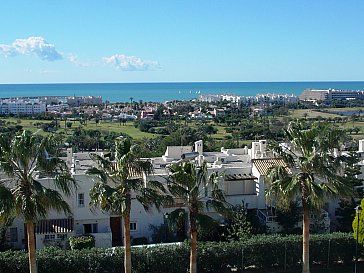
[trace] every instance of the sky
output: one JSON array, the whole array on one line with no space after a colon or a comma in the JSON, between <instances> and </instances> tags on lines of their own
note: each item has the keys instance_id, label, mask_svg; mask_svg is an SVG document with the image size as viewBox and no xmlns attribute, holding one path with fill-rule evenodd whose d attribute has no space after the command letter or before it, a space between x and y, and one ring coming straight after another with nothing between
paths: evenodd
<instances>
[{"instance_id":1,"label":"sky","mask_svg":"<svg viewBox=\"0 0 364 273\"><path fill-rule=\"evenodd\" d=\"M360 0L164 0L106 0L64 0L60 1L42 0L0 0L0 83L57 83L98 82L218 82L323 81L347 81L364 80L364 25L363 21L364 1Z\"/></svg>"}]
</instances>

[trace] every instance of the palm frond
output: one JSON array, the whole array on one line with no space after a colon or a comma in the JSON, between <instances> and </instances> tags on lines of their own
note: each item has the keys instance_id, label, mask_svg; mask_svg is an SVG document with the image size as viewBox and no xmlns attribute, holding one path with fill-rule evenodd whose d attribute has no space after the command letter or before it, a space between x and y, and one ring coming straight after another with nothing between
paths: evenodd
<instances>
[{"instance_id":1,"label":"palm frond","mask_svg":"<svg viewBox=\"0 0 364 273\"><path fill-rule=\"evenodd\" d=\"M95 176L99 178L102 182L107 183L108 176L105 171L106 170L101 170L95 167L93 167L89 169L86 172L86 174Z\"/></svg>"},{"instance_id":2,"label":"palm frond","mask_svg":"<svg viewBox=\"0 0 364 273\"><path fill-rule=\"evenodd\" d=\"M168 224L172 230L176 231L187 218L187 211L181 208L177 208L179 209L174 210L168 214Z\"/></svg>"},{"instance_id":3,"label":"palm frond","mask_svg":"<svg viewBox=\"0 0 364 273\"><path fill-rule=\"evenodd\" d=\"M2 185L0 185L0 221L3 222L7 220L8 218L13 217L14 211L14 198L12 192L6 187Z\"/></svg>"}]
</instances>

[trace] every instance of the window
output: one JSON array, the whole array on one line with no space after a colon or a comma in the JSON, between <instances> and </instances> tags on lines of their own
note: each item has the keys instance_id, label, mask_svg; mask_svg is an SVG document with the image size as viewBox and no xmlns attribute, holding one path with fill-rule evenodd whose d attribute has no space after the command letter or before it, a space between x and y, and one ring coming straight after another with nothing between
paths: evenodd
<instances>
[{"instance_id":1,"label":"window","mask_svg":"<svg viewBox=\"0 0 364 273\"><path fill-rule=\"evenodd\" d=\"M17 242L18 240L18 235L17 228L15 227L11 228L10 229L10 242Z\"/></svg>"},{"instance_id":2,"label":"window","mask_svg":"<svg viewBox=\"0 0 364 273\"><path fill-rule=\"evenodd\" d=\"M48 234L46 235L45 235L44 239L47 240L54 240L55 238L55 234Z\"/></svg>"},{"instance_id":3,"label":"window","mask_svg":"<svg viewBox=\"0 0 364 273\"><path fill-rule=\"evenodd\" d=\"M94 233L98 233L98 224L96 223L92 223L94 224L84 224L84 232L85 234Z\"/></svg>"},{"instance_id":4,"label":"window","mask_svg":"<svg viewBox=\"0 0 364 273\"><path fill-rule=\"evenodd\" d=\"M85 207L85 204L84 193L79 193L78 196L78 207Z\"/></svg>"},{"instance_id":5,"label":"window","mask_svg":"<svg viewBox=\"0 0 364 273\"><path fill-rule=\"evenodd\" d=\"M135 222L131 222L130 225L130 231L136 231L137 229L137 223Z\"/></svg>"}]
</instances>

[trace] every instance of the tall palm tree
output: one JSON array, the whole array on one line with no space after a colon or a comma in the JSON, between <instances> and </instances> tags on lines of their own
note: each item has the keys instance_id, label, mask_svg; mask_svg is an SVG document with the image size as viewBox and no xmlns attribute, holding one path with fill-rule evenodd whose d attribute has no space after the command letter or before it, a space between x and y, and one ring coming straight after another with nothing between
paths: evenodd
<instances>
[{"instance_id":1,"label":"tall palm tree","mask_svg":"<svg viewBox=\"0 0 364 273\"><path fill-rule=\"evenodd\" d=\"M6 221L9 217L20 216L24 219L26 225L30 273L37 273L35 242L35 223L40 218L45 218L49 210L53 210L67 214L71 214L70 207L64 200L60 192L62 192L67 196L71 195L72 190L76 185L68 170L66 163L62 160L58 158L57 139L52 135L45 137L35 135L28 131L24 131L12 138L4 135L0 135L0 167L7 177L0 185L0 219ZM51 189L44 186L39 180L43 176L49 177L53 179L55 189Z\"/></svg>"},{"instance_id":2,"label":"tall palm tree","mask_svg":"<svg viewBox=\"0 0 364 273\"><path fill-rule=\"evenodd\" d=\"M124 262L125 273L131 273L131 251L130 228L130 215L133 196L147 209L153 204L158 209L168 200L167 196L160 195L166 191L161 183L154 181L149 181L144 184L143 175L151 174L153 170L152 162L140 159L140 151L139 146L131 144L130 139L122 137L115 140L115 151L104 156L96 154L91 154L92 159L98 164L98 167L94 167L88 170L87 174L96 175L100 180L96 182L90 192L91 203L89 204L94 208L99 207L103 210L123 217L124 233L124 245L125 249Z\"/></svg>"},{"instance_id":3,"label":"tall palm tree","mask_svg":"<svg viewBox=\"0 0 364 273\"><path fill-rule=\"evenodd\" d=\"M284 133L287 140L291 146L284 145L280 145L276 142L271 142L270 147L277 155L284 160L286 166L277 166L270 169L267 176L267 181L269 185L267 195L271 196L281 205L286 206L297 197L300 197L303 209L303 264L302 273L310 273L309 260L309 242L310 210L321 208L328 198L337 198L341 196L350 196L353 192L353 180L346 177L357 158L353 155L338 155L334 153L334 149L340 150L345 136L344 132L338 129L330 127L321 123L314 124L310 127L301 122L296 121L290 123Z\"/></svg>"},{"instance_id":4,"label":"tall palm tree","mask_svg":"<svg viewBox=\"0 0 364 273\"><path fill-rule=\"evenodd\" d=\"M225 205L225 201L223 193L219 188L219 174L215 172L208 176L207 165L205 161L201 166L197 166L192 162L183 162L180 164L174 164L169 167L170 173L168 180L168 190L174 197L183 201L183 206L188 208L190 239L191 239L190 262L190 273L197 273L197 247L198 225L201 224L213 221L206 213L206 209L208 210L211 208L218 212L224 211ZM178 216L183 216L185 211L184 209L180 208L172 212L169 216L169 220L173 221Z\"/></svg>"}]
</instances>

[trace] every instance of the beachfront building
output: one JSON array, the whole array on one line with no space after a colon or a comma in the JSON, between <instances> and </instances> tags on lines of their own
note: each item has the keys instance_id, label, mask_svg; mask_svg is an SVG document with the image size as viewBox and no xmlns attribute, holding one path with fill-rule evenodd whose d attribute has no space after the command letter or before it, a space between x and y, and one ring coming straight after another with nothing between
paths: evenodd
<instances>
[{"instance_id":1,"label":"beachfront building","mask_svg":"<svg viewBox=\"0 0 364 273\"><path fill-rule=\"evenodd\" d=\"M305 101L310 101L314 102L321 101L345 100L360 99L364 99L364 91L362 90L346 90L326 89L305 89L301 95L299 97L300 100Z\"/></svg>"},{"instance_id":2,"label":"beachfront building","mask_svg":"<svg viewBox=\"0 0 364 273\"><path fill-rule=\"evenodd\" d=\"M0 113L4 115L12 114L16 115L17 114L21 114L32 115L46 112L46 103L41 101L38 99L18 99L15 98L11 99L0 99Z\"/></svg>"},{"instance_id":3,"label":"beachfront building","mask_svg":"<svg viewBox=\"0 0 364 273\"><path fill-rule=\"evenodd\" d=\"M75 107L87 105L101 105L102 103L102 97L100 96L68 96L70 97L66 97L66 103L72 107Z\"/></svg>"},{"instance_id":4,"label":"beachfront building","mask_svg":"<svg viewBox=\"0 0 364 273\"><path fill-rule=\"evenodd\" d=\"M255 98L255 102L262 103L260 102L271 103L282 103L280 104L288 103L292 103L290 104L297 103L298 101L298 97L292 94L274 94L269 93L265 94L259 94L254 97Z\"/></svg>"},{"instance_id":5,"label":"beachfront building","mask_svg":"<svg viewBox=\"0 0 364 273\"><path fill-rule=\"evenodd\" d=\"M198 100L204 102L211 102L226 101L231 102L237 105L248 105L254 103L298 103L298 97L292 94L274 94L268 93L266 94L258 94L255 96L241 96L225 94L216 94L200 95Z\"/></svg>"}]
</instances>

